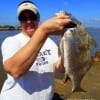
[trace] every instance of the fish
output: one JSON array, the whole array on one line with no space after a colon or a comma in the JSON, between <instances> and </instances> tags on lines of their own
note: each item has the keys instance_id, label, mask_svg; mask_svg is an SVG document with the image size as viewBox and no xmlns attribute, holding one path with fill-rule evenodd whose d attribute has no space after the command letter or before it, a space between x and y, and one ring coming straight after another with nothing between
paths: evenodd
<instances>
[{"instance_id":1,"label":"fish","mask_svg":"<svg viewBox=\"0 0 100 100\"><path fill-rule=\"evenodd\" d=\"M59 55L61 58L61 60L65 69L64 78L64 83L66 83L68 79L70 79L72 84L72 92L85 91L81 86L81 83L83 78L88 71L91 67L93 64L93 62L91 56L91 51L96 47L96 43L92 35L89 34L84 26L78 21L78 22L75 27L71 27L67 26L69 27L66 26L63 31L62 34L59 44ZM77 20L76 18L75 20Z\"/></svg>"}]
</instances>

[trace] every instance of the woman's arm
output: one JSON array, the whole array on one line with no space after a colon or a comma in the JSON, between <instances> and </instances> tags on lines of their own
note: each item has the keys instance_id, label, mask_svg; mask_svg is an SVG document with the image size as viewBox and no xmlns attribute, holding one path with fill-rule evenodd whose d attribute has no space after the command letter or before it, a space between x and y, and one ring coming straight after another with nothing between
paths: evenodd
<instances>
[{"instance_id":1,"label":"woman's arm","mask_svg":"<svg viewBox=\"0 0 100 100\"><path fill-rule=\"evenodd\" d=\"M56 34L54 35L59 35L62 30L66 24L68 24L70 21L69 17L65 15L60 15L62 16L58 16L50 19L44 22L33 34L33 35L28 43L22 48L18 51L11 57L4 62L4 67L5 71L11 75L15 78L18 78L24 75L29 69L34 62L36 58L38 53L43 45L48 36L51 35ZM57 66L59 66L60 63L59 62Z\"/></svg>"}]
</instances>

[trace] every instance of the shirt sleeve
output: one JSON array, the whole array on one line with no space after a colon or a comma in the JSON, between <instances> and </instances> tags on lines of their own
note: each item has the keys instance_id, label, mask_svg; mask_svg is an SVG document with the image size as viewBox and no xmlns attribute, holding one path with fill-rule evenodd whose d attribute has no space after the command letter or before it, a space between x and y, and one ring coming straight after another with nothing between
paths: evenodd
<instances>
[{"instance_id":1,"label":"shirt sleeve","mask_svg":"<svg viewBox=\"0 0 100 100\"><path fill-rule=\"evenodd\" d=\"M1 50L3 59L3 63L5 61L16 53L20 47L19 43L20 45L19 41L18 41L15 39L11 37L7 37L9 38L6 38L3 42L1 46Z\"/></svg>"}]
</instances>

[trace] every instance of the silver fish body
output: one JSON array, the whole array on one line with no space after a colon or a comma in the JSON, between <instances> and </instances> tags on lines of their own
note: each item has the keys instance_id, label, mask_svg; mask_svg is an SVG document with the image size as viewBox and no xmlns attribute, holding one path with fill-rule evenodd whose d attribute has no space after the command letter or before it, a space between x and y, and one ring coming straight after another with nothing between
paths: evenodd
<instances>
[{"instance_id":1,"label":"silver fish body","mask_svg":"<svg viewBox=\"0 0 100 100\"><path fill-rule=\"evenodd\" d=\"M91 54L90 56L91 49L95 46L95 42L91 36L84 31L86 33L83 33L81 28L79 25L79 27L75 29L76 28L71 28L67 29L67 32L66 30L61 38L59 45L61 58L64 66L65 68L65 73L64 82L66 82L66 81L69 77L72 83L72 91L83 91L83 90L80 85L81 85L81 81L86 72L87 72L92 65Z\"/></svg>"}]
</instances>

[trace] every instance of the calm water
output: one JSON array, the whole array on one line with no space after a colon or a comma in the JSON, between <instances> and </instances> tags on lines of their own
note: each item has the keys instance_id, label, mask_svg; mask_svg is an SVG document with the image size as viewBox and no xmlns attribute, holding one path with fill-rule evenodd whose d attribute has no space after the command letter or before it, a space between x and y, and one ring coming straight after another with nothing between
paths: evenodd
<instances>
[{"instance_id":1,"label":"calm water","mask_svg":"<svg viewBox=\"0 0 100 100\"><path fill-rule=\"evenodd\" d=\"M93 50L94 54L96 51L100 51L100 28L88 28L87 30L94 38L97 44L97 47ZM11 36L16 34L20 31L0 31L0 47L2 42L6 37ZM52 40L53 39L57 44L59 40L59 37L55 36L51 36Z\"/></svg>"},{"instance_id":2,"label":"calm water","mask_svg":"<svg viewBox=\"0 0 100 100\"><path fill-rule=\"evenodd\" d=\"M96 51L100 51L100 28L98 29L87 29L89 33L93 36L97 44L97 47L93 50L94 54Z\"/></svg>"},{"instance_id":3,"label":"calm water","mask_svg":"<svg viewBox=\"0 0 100 100\"><path fill-rule=\"evenodd\" d=\"M14 35L18 33L20 31L0 31L0 69L2 67L2 63L1 50L1 46L2 42L6 37Z\"/></svg>"},{"instance_id":4,"label":"calm water","mask_svg":"<svg viewBox=\"0 0 100 100\"><path fill-rule=\"evenodd\" d=\"M100 50L100 28L88 28L87 31L93 36L96 41L98 46L97 47L97 48L95 49ZM0 31L0 45L4 39L9 36L11 36L18 33L20 31ZM54 36L51 38L57 43L59 39L58 37Z\"/></svg>"},{"instance_id":5,"label":"calm water","mask_svg":"<svg viewBox=\"0 0 100 100\"><path fill-rule=\"evenodd\" d=\"M97 44L97 46L94 50L93 48L92 54L92 56L93 54L94 56L96 51L100 51L100 28L88 28L87 30L90 35L92 35ZM58 37L53 37L52 37L54 41L55 39L55 41L57 44L59 40Z\"/></svg>"},{"instance_id":6,"label":"calm water","mask_svg":"<svg viewBox=\"0 0 100 100\"><path fill-rule=\"evenodd\" d=\"M4 39L9 36L11 36L18 33L20 31L0 31L0 45Z\"/></svg>"},{"instance_id":7,"label":"calm water","mask_svg":"<svg viewBox=\"0 0 100 100\"><path fill-rule=\"evenodd\" d=\"M97 46L94 50L93 48L92 55L94 55L96 51L100 51L100 28L96 29L97 28L93 29L88 28L87 30L94 38L97 44ZM6 38L6 37L14 35L18 33L20 31L0 31L0 48L1 46L2 41ZM51 37L58 45L59 37L55 36L51 36ZM1 48L0 50L0 67L1 65Z\"/></svg>"}]
</instances>

